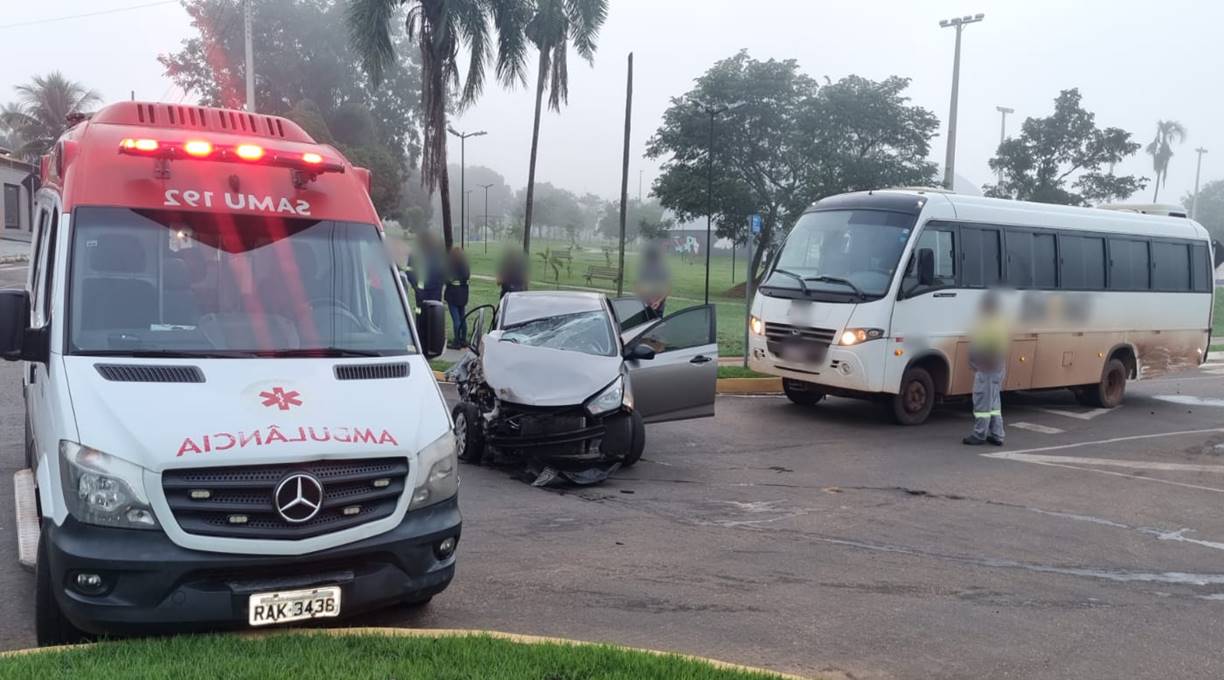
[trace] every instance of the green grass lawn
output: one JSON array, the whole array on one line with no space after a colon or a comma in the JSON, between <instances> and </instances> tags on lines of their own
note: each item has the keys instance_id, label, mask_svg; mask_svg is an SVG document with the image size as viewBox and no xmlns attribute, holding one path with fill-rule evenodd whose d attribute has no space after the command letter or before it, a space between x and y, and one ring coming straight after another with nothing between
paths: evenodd
<instances>
[{"instance_id":1,"label":"green grass lawn","mask_svg":"<svg viewBox=\"0 0 1224 680\"><path fill-rule=\"evenodd\" d=\"M295 633L247 639L231 635L186 636L110 642L89 647L0 658L0 678L88 678L102 680L125 678L180 680L206 679L299 680L325 679L362 680L574 680L598 678L612 680L760 680L777 676L737 670L720 669L699 661L600 646L518 643L486 636L450 637L333 636Z\"/></svg>"},{"instance_id":2,"label":"green grass lawn","mask_svg":"<svg viewBox=\"0 0 1224 680\"><path fill-rule=\"evenodd\" d=\"M742 356L746 313L742 292L737 296L728 294L734 285L743 283L746 265L742 257L735 259L735 276L733 281L731 256L715 254L711 260L711 300L716 306L719 349L721 356ZM531 289L540 290L574 288L593 288L615 295L615 285L605 280L595 280L589 284L584 278L589 266L607 266L610 258L612 266L616 266L617 254L614 248L606 257L601 245L581 244L573 250L573 265L557 272L543 264L540 254L547 249L568 249L569 243L543 240L532 243ZM668 262L673 281L673 289L667 308L669 312L702 303L704 298L705 257L687 257L669 254ZM494 277L506 243L489 242L487 254L483 243L470 243L466 251L474 277ZM499 290L493 281L479 278L472 278L469 311L482 304L497 304ZM632 294L632 280L637 268L638 252L626 250L625 268L629 275L624 290L626 294ZM448 318L448 338L453 337Z\"/></svg>"}]
</instances>

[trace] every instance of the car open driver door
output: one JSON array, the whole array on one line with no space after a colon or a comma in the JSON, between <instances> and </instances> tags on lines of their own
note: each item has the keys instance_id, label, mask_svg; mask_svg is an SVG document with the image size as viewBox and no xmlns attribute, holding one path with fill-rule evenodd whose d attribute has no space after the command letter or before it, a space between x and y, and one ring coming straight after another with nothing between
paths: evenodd
<instances>
[{"instance_id":1,"label":"car open driver door","mask_svg":"<svg viewBox=\"0 0 1224 680\"><path fill-rule=\"evenodd\" d=\"M718 353L714 305L702 305L681 310L643 327L637 336L625 344L625 355L635 407L647 423L713 416L717 375ZM634 357L638 346L649 348L655 355L650 359Z\"/></svg>"}]
</instances>

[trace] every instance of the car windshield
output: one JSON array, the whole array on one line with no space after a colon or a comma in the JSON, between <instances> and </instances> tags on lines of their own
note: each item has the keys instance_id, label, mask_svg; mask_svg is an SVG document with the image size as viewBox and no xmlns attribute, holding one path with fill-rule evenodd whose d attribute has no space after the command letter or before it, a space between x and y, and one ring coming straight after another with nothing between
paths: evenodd
<instances>
[{"instance_id":1,"label":"car windshield","mask_svg":"<svg viewBox=\"0 0 1224 680\"><path fill-rule=\"evenodd\" d=\"M764 285L775 290L794 291L832 300L858 300L879 298L887 292L916 219L914 215L874 210L832 210L807 213L800 218L788 236L774 268Z\"/></svg>"},{"instance_id":2,"label":"car windshield","mask_svg":"<svg viewBox=\"0 0 1224 680\"><path fill-rule=\"evenodd\" d=\"M146 356L379 356L415 352L406 311L396 287L394 266L374 225L317 220L97 207L77 209L74 214L67 351L78 354Z\"/></svg>"},{"instance_id":3,"label":"car windshield","mask_svg":"<svg viewBox=\"0 0 1224 680\"><path fill-rule=\"evenodd\" d=\"M615 341L607 314L601 309L540 317L503 326L501 341L568 351L573 351L602 356L613 356L616 350Z\"/></svg>"}]
</instances>

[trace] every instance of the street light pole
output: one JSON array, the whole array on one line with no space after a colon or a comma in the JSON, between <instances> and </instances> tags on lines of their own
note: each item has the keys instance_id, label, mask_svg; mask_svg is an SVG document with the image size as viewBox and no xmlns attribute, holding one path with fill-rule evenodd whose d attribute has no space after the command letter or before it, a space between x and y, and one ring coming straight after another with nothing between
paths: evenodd
<instances>
[{"instance_id":1,"label":"street light pole","mask_svg":"<svg viewBox=\"0 0 1224 680\"><path fill-rule=\"evenodd\" d=\"M496 184L491 183L479 185L484 189L484 229L483 233L484 251L487 255L488 249L488 190Z\"/></svg>"},{"instance_id":2,"label":"street light pole","mask_svg":"<svg viewBox=\"0 0 1224 680\"><path fill-rule=\"evenodd\" d=\"M464 193L464 207L468 208L467 212L470 212L470 204L471 194L474 193L474 189L472 190L466 190ZM461 248L463 241L463 233L465 232L465 228L461 228Z\"/></svg>"},{"instance_id":3,"label":"street light pole","mask_svg":"<svg viewBox=\"0 0 1224 680\"><path fill-rule=\"evenodd\" d=\"M742 102L730 106L722 105L712 105L696 100L692 100L693 104L701 111L709 115L709 129L707 153L707 223L706 264L704 294L704 303L709 305L709 288L712 246L713 183L713 167L714 145L715 121L718 116L740 106Z\"/></svg>"},{"instance_id":4,"label":"street light pole","mask_svg":"<svg viewBox=\"0 0 1224 680\"><path fill-rule=\"evenodd\" d=\"M1000 147L1002 146L1006 138L1006 121L1007 115L1014 113L1014 109L1012 108L1001 106L996 106L996 110L1001 114ZM1002 168L998 172L998 182L1002 184Z\"/></svg>"},{"instance_id":5,"label":"street light pole","mask_svg":"<svg viewBox=\"0 0 1224 680\"><path fill-rule=\"evenodd\" d=\"M956 35L948 131L947 145L945 161L945 187L949 190L953 190L954 182L955 148L958 105L961 40L963 27L968 24L982 21L985 15L981 13L974 15L955 18L940 21L940 27L955 27Z\"/></svg>"},{"instance_id":6,"label":"street light pole","mask_svg":"<svg viewBox=\"0 0 1224 680\"><path fill-rule=\"evenodd\" d=\"M449 133L461 139L461 197L466 195L465 186L465 144L467 138L481 136L487 134L485 131L478 131L469 133L456 131L454 128L448 128ZM461 248L465 248L466 217L465 206L466 200L461 200Z\"/></svg>"},{"instance_id":7,"label":"street light pole","mask_svg":"<svg viewBox=\"0 0 1224 680\"><path fill-rule=\"evenodd\" d=\"M1207 149L1200 147L1194 150L1198 154L1196 169L1196 174L1193 197L1191 206L1190 219L1197 219L1197 205L1199 196L1201 169L1203 155L1207 153Z\"/></svg>"}]
</instances>

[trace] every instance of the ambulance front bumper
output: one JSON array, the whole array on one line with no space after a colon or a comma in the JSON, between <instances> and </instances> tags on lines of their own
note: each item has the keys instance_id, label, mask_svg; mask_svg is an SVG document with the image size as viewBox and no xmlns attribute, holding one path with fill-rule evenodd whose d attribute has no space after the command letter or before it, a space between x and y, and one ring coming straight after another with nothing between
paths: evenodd
<instances>
[{"instance_id":1,"label":"ambulance front bumper","mask_svg":"<svg viewBox=\"0 0 1224 680\"><path fill-rule=\"evenodd\" d=\"M455 551L445 554L439 549L445 538L459 539L461 524L457 496L436 505L408 513L400 525L385 533L343 546L298 556L250 556L189 550L176 545L161 531L106 528L81 524L70 517L62 526L44 523L42 540L46 541L50 574L58 603L70 623L91 634L124 634L246 627L248 620L248 605L251 594L298 590L320 586L340 586L342 617L402 602L422 601L444 590L454 577ZM77 585L77 574L100 574L104 585L98 594L85 594Z\"/></svg>"}]
</instances>

